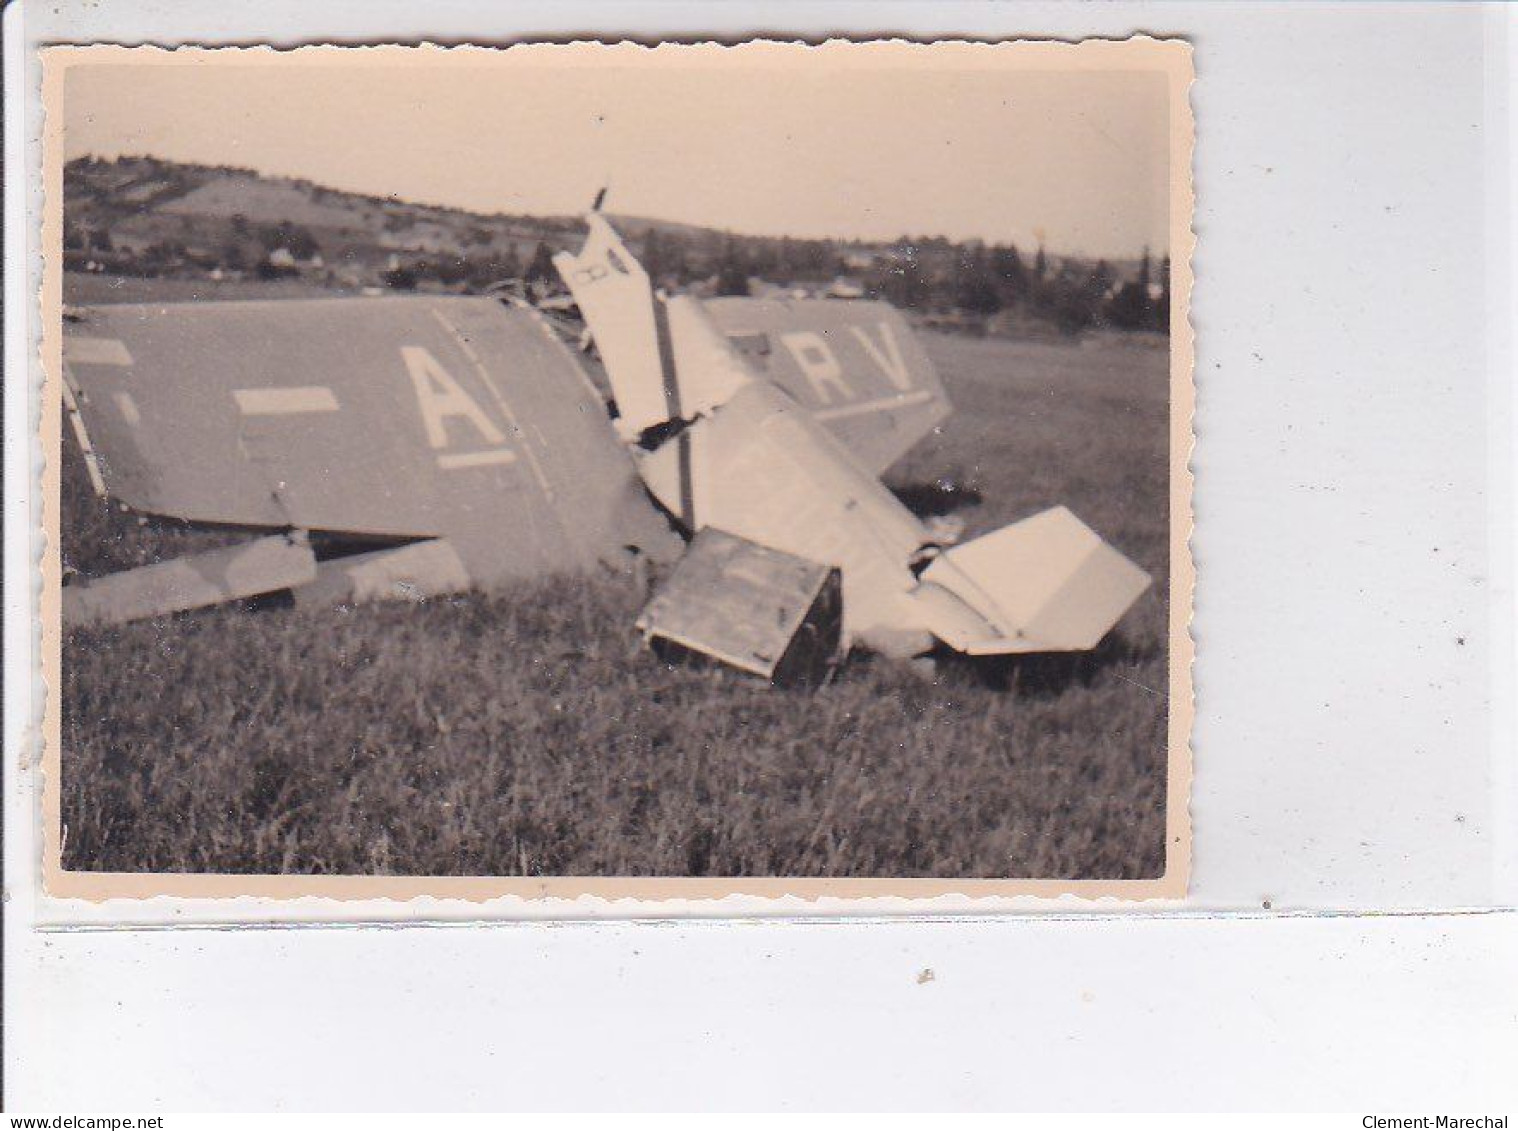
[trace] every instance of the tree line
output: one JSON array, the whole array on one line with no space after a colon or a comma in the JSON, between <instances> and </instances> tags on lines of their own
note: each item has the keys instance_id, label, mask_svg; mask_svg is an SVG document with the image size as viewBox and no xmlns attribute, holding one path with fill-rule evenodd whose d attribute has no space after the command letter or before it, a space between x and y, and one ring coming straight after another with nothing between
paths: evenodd
<instances>
[{"instance_id":1,"label":"tree line","mask_svg":"<svg viewBox=\"0 0 1518 1131\"><path fill-rule=\"evenodd\" d=\"M625 235L658 286L738 296L766 286L879 297L905 310L981 327L996 316L1033 319L1072 334L1091 327L1167 331L1170 317L1170 261L1145 254L1137 265L1117 270L1107 261L1053 256L1040 246L1029 255L1011 243L955 242L941 236L903 236L888 245L836 240L746 236L709 230L624 221ZM374 233L347 232L328 250L310 229L289 220L254 223L241 214L222 220L181 215L177 225L158 224L153 243L116 247L111 228L127 215L154 212L157 199L185 192L207 174L257 177L249 170L188 166L142 158L107 162L84 158L69 163L70 209L63 231L68 263L137 274L219 269L273 277L308 268L318 254L378 283L402 290L429 285L477 290L506 280L521 280L544 291L559 286L551 254L578 245L579 224L566 218L493 216L402 206L291 181L318 201L334 204L364 201L382 209L385 231L396 236L420 218L450 234L455 246L445 252L396 252ZM151 189L150 199L122 200L100 178L124 176ZM534 241L532 255L522 254L523 235ZM75 212L75 200L91 202Z\"/></svg>"}]
</instances>

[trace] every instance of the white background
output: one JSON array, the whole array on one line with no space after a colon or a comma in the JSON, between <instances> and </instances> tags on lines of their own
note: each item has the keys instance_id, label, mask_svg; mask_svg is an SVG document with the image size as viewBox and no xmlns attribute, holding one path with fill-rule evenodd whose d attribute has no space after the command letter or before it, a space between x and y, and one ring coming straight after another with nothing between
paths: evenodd
<instances>
[{"instance_id":1,"label":"white background","mask_svg":"<svg viewBox=\"0 0 1518 1131\"><path fill-rule=\"evenodd\" d=\"M35 899L31 777L19 771L31 714L27 563L26 341L15 324L34 294L21 271L6 272L6 1084L10 1108L736 1106L1288 1107L1477 1110L1518 1101L1518 928L1514 839L1512 517L1510 12L1477 6L607 5L545 9L479 5L103 3L12 6L6 28L8 94L26 83L24 41L503 40L514 35L887 32L986 35L1182 34L1196 44L1197 182L1197 690L1194 889L1183 911L973 920L620 923L409 928L35 931L33 922L82 917ZM40 111L7 116L7 244L14 268L37 200L16 176Z\"/></svg>"}]
</instances>

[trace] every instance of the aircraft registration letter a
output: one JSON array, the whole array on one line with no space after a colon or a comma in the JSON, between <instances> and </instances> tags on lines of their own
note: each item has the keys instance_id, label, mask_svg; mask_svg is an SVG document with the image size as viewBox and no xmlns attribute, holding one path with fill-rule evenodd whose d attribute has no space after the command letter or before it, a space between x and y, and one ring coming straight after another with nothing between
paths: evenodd
<instances>
[{"instance_id":1,"label":"aircraft registration letter a","mask_svg":"<svg viewBox=\"0 0 1518 1131\"><path fill-rule=\"evenodd\" d=\"M449 443L445 421L452 416L468 420L491 444L503 444L506 438L475 401L424 347L403 346L401 352L414 387L430 446L435 449L447 448Z\"/></svg>"}]
</instances>

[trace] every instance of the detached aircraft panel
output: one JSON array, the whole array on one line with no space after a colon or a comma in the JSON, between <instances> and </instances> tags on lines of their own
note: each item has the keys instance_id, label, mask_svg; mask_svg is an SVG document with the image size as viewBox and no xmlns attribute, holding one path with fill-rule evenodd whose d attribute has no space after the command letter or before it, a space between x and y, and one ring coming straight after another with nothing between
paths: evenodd
<instances>
[{"instance_id":1,"label":"detached aircraft panel","mask_svg":"<svg viewBox=\"0 0 1518 1131\"><path fill-rule=\"evenodd\" d=\"M198 521L310 529L369 536L448 537L476 582L578 568L618 556L628 544L667 557L672 536L638 489L631 464L616 442L600 403L570 353L533 314L486 298L403 297L96 307L68 325L64 361L109 492L136 509Z\"/></svg>"},{"instance_id":2,"label":"detached aircraft panel","mask_svg":"<svg viewBox=\"0 0 1518 1131\"><path fill-rule=\"evenodd\" d=\"M884 302L870 301L752 299L738 297L710 299L704 305L716 324L760 374L775 382L823 423L865 468L878 475L892 465L950 413L950 404L931 362L899 311Z\"/></svg>"},{"instance_id":3,"label":"detached aircraft panel","mask_svg":"<svg viewBox=\"0 0 1518 1131\"><path fill-rule=\"evenodd\" d=\"M1104 541L1065 507L1055 507L946 551L922 573L925 591L941 586L984 620L979 631L962 618L950 624L940 619L945 606L934 598L924 609L938 635L970 654L1076 651L1094 648L1151 583L1147 574Z\"/></svg>"},{"instance_id":4,"label":"detached aircraft panel","mask_svg":"<svg viewBox=\"0 0 1518 1131\"><path fill-rule=\"evenodd\" d=\"M140 567L86 583L67 586L63 590L62 617L65 626L115 624L173 612L179 612L301 586L317 579L316 558L301 535L275 535L239 545Z\"/></svg>"},{"instance_id":5,"label":"detached aircraft panel","mask_svg":"<svg viewBox=\"0 0 1518 1131\"><path fill-rule=\"evenodd\" d=\"M839 442L783 394L765 382L754 382L711 415L690 427L694 492L692 510L695 528L713 527L783 553L840 569L843 580L843 636L852 640L891 624L901 610L900 602L916 581L905 565L927 537L913 516L837 446ZM668 444L645 459L645 470L655 482L664 470L657 464L676 458Z\"/></svg>"}]
</instances>

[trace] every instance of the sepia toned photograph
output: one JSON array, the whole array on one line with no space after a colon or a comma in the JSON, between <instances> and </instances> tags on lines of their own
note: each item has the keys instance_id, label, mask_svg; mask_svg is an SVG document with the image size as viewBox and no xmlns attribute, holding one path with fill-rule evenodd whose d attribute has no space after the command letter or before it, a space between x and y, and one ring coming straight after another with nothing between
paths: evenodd
<instances>
[{"instance_id":1,"label":"sepia toned photograph","mask_svg":"<svg viewBox=\"0 0 1518 1131\"><path fill-rule=\"evenodd\" d=\"M259 50L55 48L46 51L45 309L49 514L48 886L58 894L869 895L1184 895L1189 860L1190 593L1190 47L1143 39L1073 44L866 43Z\"/></svg>"}]
</instances>

